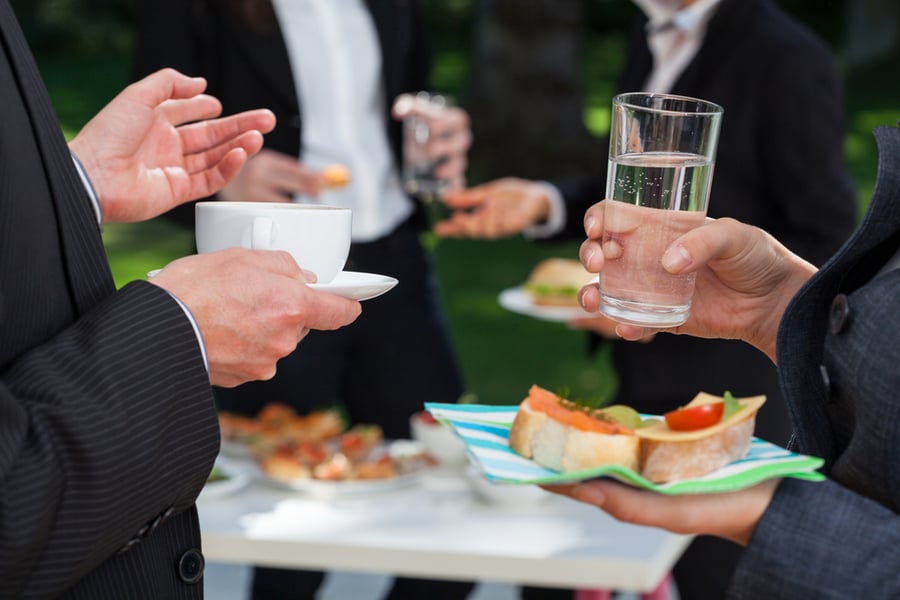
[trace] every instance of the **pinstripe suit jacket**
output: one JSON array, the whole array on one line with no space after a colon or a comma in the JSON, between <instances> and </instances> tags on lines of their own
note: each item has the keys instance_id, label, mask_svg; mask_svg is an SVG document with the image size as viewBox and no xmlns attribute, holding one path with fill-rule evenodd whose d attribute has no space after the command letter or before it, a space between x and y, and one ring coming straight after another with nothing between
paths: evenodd
<instances>
[{"instance_id":1,"label":"pinstripe suit jacket","mask_svg":"<svg viewBox=\"0 0 900 600\"><path fill-rule=\"evenodd\" d=\"M884 127L875 131L880 153L879 173L869 210L858 231L793 300L781 323L777 350L781 380L794 425L798 450L825 458L826 483L814 483L784 480L750 541L731 587L732 597L749 599L768 598L900 598L900 307L900 268L875 276L888 259L900 249L900 129Z\"/></svg>"},{"instance_id":2,"label":"pinstripe suit jacket","mask_svg":"<svg viewBox=\"0 0 900 600\"><path fill-rule=\"evenodd\" d=\"M191 324L175 301L162 289L141 281L116 290L107 264L96 219L23 36L7 0L0 0L0 319L0 598L196 598L202 596L200 579L201 569L200 539L194 502L218 449L218 430L207 376Z\"/></svg>"}]
</instances>

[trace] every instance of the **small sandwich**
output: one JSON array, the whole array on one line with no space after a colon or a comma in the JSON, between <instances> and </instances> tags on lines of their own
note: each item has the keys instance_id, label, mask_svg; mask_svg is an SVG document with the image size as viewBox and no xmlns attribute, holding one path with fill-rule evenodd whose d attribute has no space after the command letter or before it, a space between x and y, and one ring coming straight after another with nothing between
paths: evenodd
<instances>
[{"instance_id":1,"label":"small sandwich","mask_svg":"<svg viewBox=\"0 0 900 600\"><path fill-rule=\"evenodd\" d=\"M513 451L548 468L563 472L570 472L610 465L620 465L640 474L651 482L660 483L698 477L708 474L745 455L753 434L756 413L765 401L765 396L736 399L726 392L723 398L701 392L687 405L664 415L662 419L650 418L643 419L630 407L618 405L597 409L584 407L537 386L532 386L527 397L520 405L509 433L509 445Z\"/></svg>"},{"instance_id":2,"label":"small sandwich","mask_svg":"<svg viewBox=\"0 0 900 600\"><path fill-rule=\"evenodd\" d=\"M537 305L550 306L578 306L577 295L579 290L585 285L596 279L597 275L588 272L578 260L558 258L549 258L539 262L530 273L524 287L526 291Z\"/></svg>"},{"instance_id":3,"label":"small sandwich","mask_svg":"<svg viewBox=\"0 0 900 600\"><path fill-rule=\"evenodd\" d=\"M727 392L722 398L701 392L687 405L665 414L663 420L655 421L635 431L641 442L641 474L647 479L656 483L694 478L708 474L744 456L749 448L755 426L755 416L766 400L765 395L737 399Z\"/></svg>"},{"instance_id":4,"label":"small sandwich","mask_svg":"<svg viewBox=\"0 0 900 600\"><path fill-rule=\"evenodd\" d=\"M322 169L321 175L324 188L334 188L346 186L350 181L350 174L348 168L341 164L331 164Z\"/></svg>"},{"instance_id":5,"label":"small sandwich","mask_svg":"<svg viewBox=\"0 0 900 600\"><path fill-rule=\"evenodd\" d=\"M632 429L622 424L619 420L602 411L585 408L536 385L532 385L527 396L520 405L509 433L509 445L513 451L545 467L562 472L569 472L615 464L637 471L639 467L639 448L640 440Z\"/></svg>"}]
</instances>

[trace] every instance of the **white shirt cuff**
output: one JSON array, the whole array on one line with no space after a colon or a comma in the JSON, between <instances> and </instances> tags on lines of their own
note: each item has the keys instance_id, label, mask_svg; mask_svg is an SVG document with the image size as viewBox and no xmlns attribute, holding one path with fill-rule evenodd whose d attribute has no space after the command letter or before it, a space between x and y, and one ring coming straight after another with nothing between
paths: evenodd
<instances>
[{"instance_id":1,"label":"white shirt cuff","mask_svg":"<svg viewBox=\"0 0 900 600\"><path fill-rule=\"evenodd\" d=\"M209 373L209 367L206 348L198 325L189 308L176 296L167 290L166 290L169 294L178 304L182 309L189 320L194 330L201 352L205 368Z\"/></svg>"},{"instance_id":2,"label":"white shirt cuff","mask_svg":"<svg viewBox=\"0 0 900 600\"><path fill-rule=\"evenodd\" d=\"M566 219L566 208L560 192L556 187L549 183L544 181L534 182L541 187L549 203L549 211L547 220L542 223L529 226L523 230L522 234L525 239L540 239L550 237L562 231L564 227Z\"/></svg>"},{"instance_id":3,"label":"white shirt cuff","mask_svg":"<svg viewBox=\"0 0 900 600\"><path fill-rule=\"evenodd\" d=\"M70 152L72 158L79 176L86 191L91 200L92 204L98 224L102 227L103 219L100 201L95 189L82 164L78 158L74 153Z\"/></svg>"}]
</instances>

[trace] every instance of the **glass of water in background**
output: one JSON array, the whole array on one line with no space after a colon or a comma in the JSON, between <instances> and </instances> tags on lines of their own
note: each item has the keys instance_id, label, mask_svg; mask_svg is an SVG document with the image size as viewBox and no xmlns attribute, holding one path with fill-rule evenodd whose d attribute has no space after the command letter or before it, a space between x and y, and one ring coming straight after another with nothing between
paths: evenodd
<instances>
[{"instance_id":1,"label":"glass of water in background","mask_svg":"<svg viewBox=\"0 0 900 600\"><path fill-rule=\"evenodd\" d=\"M406 192L427 204L434 204L450 182L435 177L434 170L446 158L436 155L433 149L435 138L430 126L431 119L441 116L441 113L453 105L453 100L448 96L421 91L409 99L415 106L415 113L405 117L403 121L403 156L402 175L404 188Z\"/></svg>"},{"instance_id":2,"label":"glass of water in background","mask_svg":"<svg viewBox=\"0 0 900 600\"><path fill-rule=\"evenodd\" d=\"M695 274L671 275L662 267L661 258L670 244L686 232L704 224L723 109L714 103L694 98L652 93L628 93L615 96L612 107L609 156L602 242L605 264L599 279L602 313L616 321L650 327L670 327L679 325L688 319L694 288Z\"/></svg>"}]
</instances>

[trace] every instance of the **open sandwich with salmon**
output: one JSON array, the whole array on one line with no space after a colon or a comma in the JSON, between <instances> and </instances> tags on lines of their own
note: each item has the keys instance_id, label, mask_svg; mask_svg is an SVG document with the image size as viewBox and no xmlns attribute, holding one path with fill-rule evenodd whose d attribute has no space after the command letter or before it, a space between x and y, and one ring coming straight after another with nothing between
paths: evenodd
<instances>
[{"instance_id":1,"label":"open sandwich with salmon","mask_svg":"<svg viewBox=\"0 0 900 600\"><path fill-rule=\"evenodd\" d=\"M689 403L660 417L643 417L632 408L622 405L593 408L562 397L534 384L519 407L509 433L509 445L513 451L545 467L561 472L572 472L610 465L619 465L634 471L655 484L698 477L708 474L745 455L752 439L756 414L765 401L765 396L735 398L727 391L723 397L700 393Z\"/></svg>"}]
</instances>

